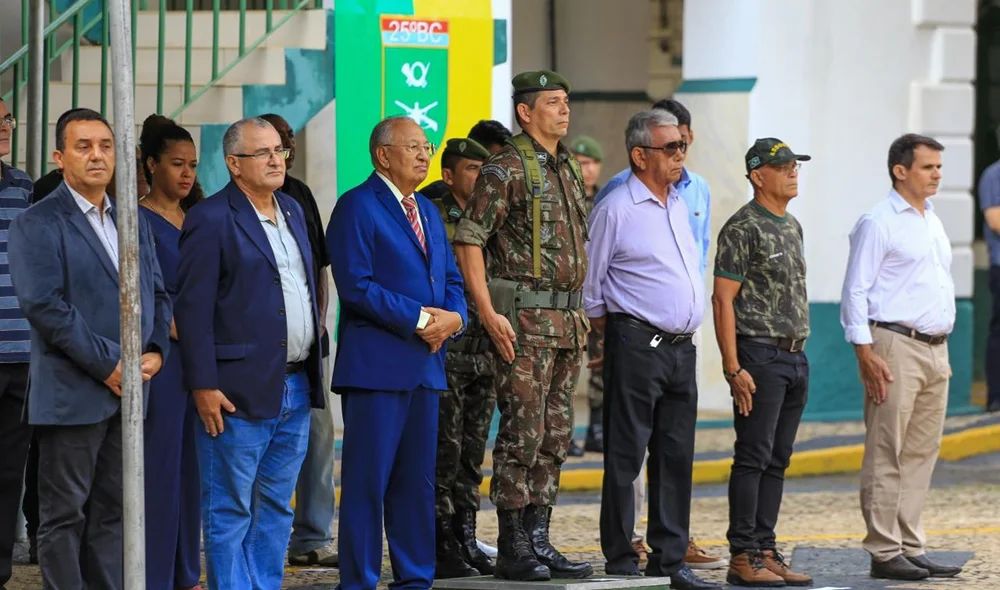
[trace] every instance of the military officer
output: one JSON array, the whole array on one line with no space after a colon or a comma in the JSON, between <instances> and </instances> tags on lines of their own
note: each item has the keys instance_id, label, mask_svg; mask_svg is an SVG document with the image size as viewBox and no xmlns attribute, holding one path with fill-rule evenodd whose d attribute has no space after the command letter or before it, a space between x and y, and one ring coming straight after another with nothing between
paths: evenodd
<instances>
[{"instance_id":1,"label":"military officer","mask_svg":"<svg viewBox=\"0 0 1000 590\"><path fill-rule=\"evenodd\" d=\"M809 586L812 578L790 570L776 546L775 530L781 503L784 477L808 394L809 364L803 349L810 331L802 227L786 207L798 194L798 171L802 161L810 161L810 156L797 154L777 138L757 139L745 155L746 177L752 183L754 198L728 219L719 234L712 299L716 336L734 403L735 453L729 481L729 541L731 557L727 579L731 585L760 587L777 586Z\"/></svg>"},{"instance_id":2,"label":"military officer","mask_svg":"<svg viewBox=\"0 0 1000 590\"><path fill-rule=\"evenodd\" d=\"M483 478L481 469L495 401L490 338L470 309L469 325L461 339L448 345L445 367L449 389L440 393L436 480L436 578L466 577L478 573L490 575L495 571L492 561L478 546L476 540L476 516L480 504L479 487ZM449 191L434 202L444 223L449 241L453 239L456 227L468 202L483 162L491 155L482 145L470 139L449 139L441 156L442 180Z\"/></svg>"},{"instance_id":3,"label":"military officer","mask_svg":"<svg viewBox=\"0 0 1000 590\"><path fill-rule=\"evenodd\" d=\"M515 580L546 580L551 577L578 578L589 576L593 570L589 563L572 563L549 543L549 525L558 490L560 469L566 457L573 425L572 400L580 372L589 324L582 310L581 289L586 273L586 197L579 165L561 141L569 126L568 81L553 71L535 71L518 74L512 81L516 117L524 132L510 139L506 146L487 160L456 230L454 241L457 259L481 320L496 348L496 391L501 420L494 450L490 498L497 507L499 524L496 577ZM490 282L486 281L484 247L491 259Z\"/></svg>"},{"instance_id":4,"label":"military officer","mask_svg":"<svg viewBox=\"0 0 1000 590\"><path fill-rule=\"evenodd\" d=\"M571 441L569 456L583 456L584 451L603 453L603 378L601 370L596 365L591 372L588 384L588 399L590 411L589 423L583 448ZM601 188L598 184L603 158L602 146L592 137L585 135L579 135L570 143L571 149L580 165L583 176L587 199L587 207L588 219L595 203L594 198ZM599 359L603 357L603 332L593 328L588 336L587 353L588 359Z\"/></svg>"}]
</instances>

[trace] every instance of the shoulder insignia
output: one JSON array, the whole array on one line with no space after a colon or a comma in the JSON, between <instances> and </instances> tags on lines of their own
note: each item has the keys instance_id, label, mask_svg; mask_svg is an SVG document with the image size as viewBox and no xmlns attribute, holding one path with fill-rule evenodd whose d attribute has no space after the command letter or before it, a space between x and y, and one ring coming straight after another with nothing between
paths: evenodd
<instances>
[{"instance_id":1,"label":"shoulder insignia","mask_svg":"<svg viewBox=\"0 0 1000 590\"><path fill-rule=\"evenodd\" d=\"M506 182L509 178L509 174L502 166L495 164L489 164L482 167L480 171L481 174L491 174L497 177L502 182Z\"/></svg>"},{"instance_id":2,"label":"shoulder insignia","mask_svg":"<svg viewBox=\"0 0 1000 590\"><path fill-rule=\"evenodd\" d=\"M450 218L458 219L461 218L463 213L462 210L457 207L452 207L448 209L447 214Z\"/></svg>"},{"instance_id":3,"label":"shoulder insignia","mask_svg":"<svg viewBox=\"0 0 1000 590\"><path fill-rule=\"evenodd\" d=\"M536 157L538 161L541 165L545 165L547 162L549 155L547 152L537 152L536 150Z\"/></svg>"}]
</instances>

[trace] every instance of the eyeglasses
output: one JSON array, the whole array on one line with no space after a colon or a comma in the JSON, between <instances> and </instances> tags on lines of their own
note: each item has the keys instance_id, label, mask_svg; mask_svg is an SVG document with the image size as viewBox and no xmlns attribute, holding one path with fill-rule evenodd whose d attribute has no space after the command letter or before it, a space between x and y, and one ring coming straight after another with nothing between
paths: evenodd
<instances>
[{"instance_id":1,"label":"eyeglasses","mask_svg":"<svg viewBox=\"0 0 1000 590\"><path fill-rule=\"evenodd\" d=\"M662 146L655 147L653 146L635 146L645 149L661 151L669 157L675 156L677 152L686 153L688 146L687 142L683 140L668 143Z\"/></svg>"},{"instance_id":2,"label":"eyeglasses","mask_svg":"<svg viewBox=\"0 0 1000 590\"><path fill-rule=\"evenodd\" d=\"M412 155L420 151L424 152L429 156L433 156L436 151L436 146L430 142L422 145L414 143L405 145L399 144L382 144L386 147L398 147L403 148L408 155Z\"/></svg>"},{"instance_id":3,"label":"eyeglasses","mask_svg":"<svg viewBox=\"0 0 1000 590\"><path fill-rule=\"evenodd\" d=\"M289 149L274 150L276 151L266 150L261 150L252 154L231 154L234 156L240 158L247 158L267 161L276 156L281 160L286 160L289 158L291 150Z\"/></svg>"},{"instance_id":4,"label":"eyeglasses","mask_svg":"<svg viewBox=\"0 0 1000 590\"><path fill-rule=\"evenodd\" d=\"M0 119L0 128L4 127L8 127L12 130L16 129L17 125L16 119L12 115L8 115Z\"/></svg>"},{"instance_id":5,"label":"eyeglasses","mask_svg":"<svg viewBox=\"0 0 1000 590\"><path fill-rule=\"evenodd\" d=\"M794 172L798 172L801 168L801 162L792 162L782 165L768 165L772 168L786 175L790 175Z\"/></svg>"}]
</instances>

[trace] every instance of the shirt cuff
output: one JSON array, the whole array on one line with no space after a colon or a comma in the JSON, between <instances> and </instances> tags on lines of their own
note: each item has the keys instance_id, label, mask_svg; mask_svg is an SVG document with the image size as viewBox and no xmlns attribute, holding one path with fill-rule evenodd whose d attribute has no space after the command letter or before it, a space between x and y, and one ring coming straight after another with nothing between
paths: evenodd
<instances>
[{"instance_id":1,"label":"shirt cuff","mask_svg":"<svg viewBox=\"0 0 1000 590\"><path fill-rule=\"evenodd\" d=\"M865 324L858 326L849 326L845 328L845 336L847 341L855 345L870 345L873 341L870 328L867 324Z\"/></svg>"},{"instance_id":2,"label":"shirt cuff","mask_svg":"<svg viewBox=\"0 0 1000 590\"><path fill-rule=\"evenodd\" d=\"M421 310L416 328L417 330L421 330L425 328L431 319L431 315L425 311Z\"/></svg>"},{"instance_id":3,"label":"shirt cuff","mask_svg":"<svg viewBox=\"0 0 1000 590\"><path fill-rule=\"evenodd\" d=\"M604 317L607 313L607 306L603 303L598 303L587 305L585 309L585 315L589 318L599 318Z\"/></svg>"}]
</instances>

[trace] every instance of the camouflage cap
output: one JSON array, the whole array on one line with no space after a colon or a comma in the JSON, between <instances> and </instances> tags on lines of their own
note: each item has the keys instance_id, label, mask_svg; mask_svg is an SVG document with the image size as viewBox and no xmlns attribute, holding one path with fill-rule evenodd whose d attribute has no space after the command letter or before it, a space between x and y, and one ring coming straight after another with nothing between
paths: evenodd
<instances>
[{"instance_id":1,"label":"camouflage cap","mask_svg":"<svg viewBox=\"0 0 1000 590\"><path fill-rule=\"evenodd\" d=\"M603 151L597 140L589 136L581 135L574 139L570 144L570 148L573 153L579 156L584 156L599 161L603 161Z\"/></svg>"},{"instance_id":2,"label":"camouflage cap","mask_svg":"<svg viewBox=\"0 0 1000 590\"><path fill-rule=\"evenodd\" d=\"M490 156L490 152L480 144L472 139L464 138L454 138L448 140L444 149L442 155L454 155L459 157L481 162L486 160Z\"/></svg>"},{"instance_id":3,"label":"camouflage cap","mask_svg":"<svg viewBox=\"0 0 1000 590\"><path fill-rule=\"evenodd\" d=\"M747 152L745 156L746 170L747 174L765 165L780 165L795 161L810 161L812 156L795 154L788 145L776 138L762 138L756 140L754 144Z\"/></svg>"},{"instance_id":4,"label":"camouflage cap","mask_svg":"<svg viewBox=\"0 0 1000 590\"><path fill-rule=\"evenodd\" d=\"M512 79L513 93L515 97L521 94L531 92L562 89L569 93L571 88L568 80L556 72L549 70L541 70L537 71L530 71L519 74Z\"/></svg>"}]
</instances>

